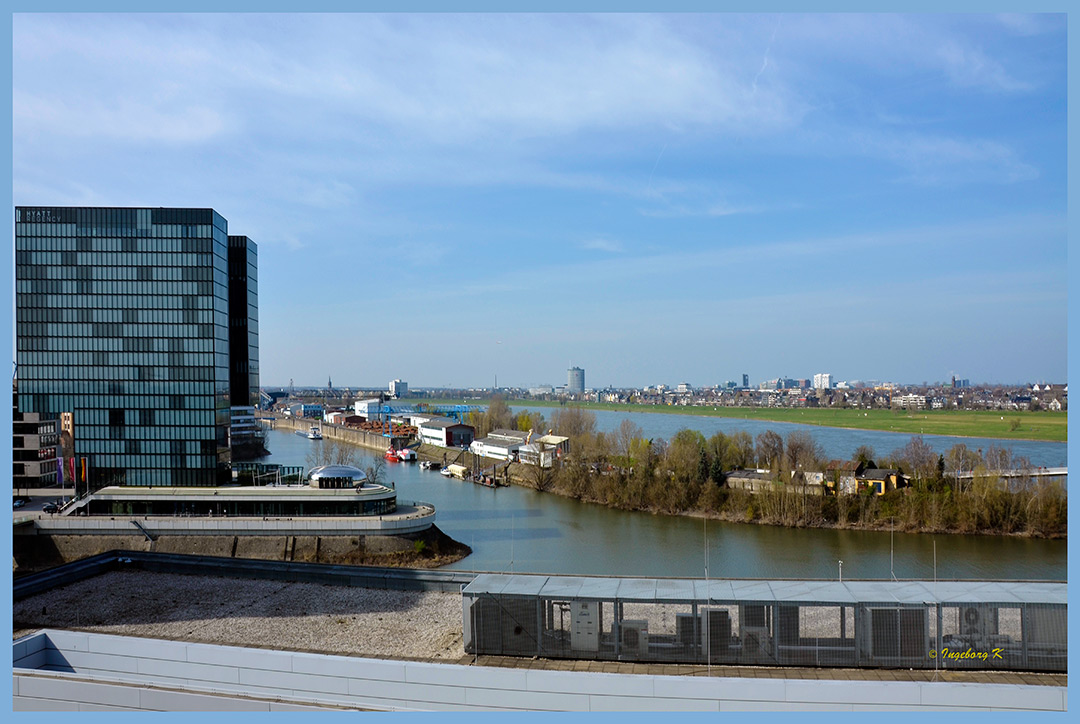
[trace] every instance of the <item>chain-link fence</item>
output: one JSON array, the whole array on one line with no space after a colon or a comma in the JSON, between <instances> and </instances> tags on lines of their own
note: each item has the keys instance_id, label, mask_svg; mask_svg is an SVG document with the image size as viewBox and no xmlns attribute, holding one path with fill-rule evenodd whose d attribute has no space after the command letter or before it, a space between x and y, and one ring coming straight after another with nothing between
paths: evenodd
<instances>
[{"instance_id":1,"label":"chain-link fence","mask_svg":"<svg viewBox=\"0 0 1080 724\"><path fill-rule=\"evenodd\" d=\"M544 595L544 576L513 576L516 587L482 574L463 590L465 646L467 653L574 659L702 664L1052 671L1066 671L1067 643L1065 584L1037 584L994 582L947 582L949 600L910 600L937 587L929 582L870 582L770 581L740 582L740 588L757 593L782 590L791 597L723 600L685 595L703 588L691 580L672 594L625 598L618 596L619 579L585 579L580 589L593 595L567 596L569 577L559 577L558 595ZM825 598L830 593L840 600L810 600L808 593ZM648 588L637 578L633 587L639 595ZM1006 589L1011 600L991 600ZM663 578L656 583L671 589L671 581ZM859 592L876 594L859 601ZM596 595L610 589L611 597Z\"/></svg>"}]
</instances>

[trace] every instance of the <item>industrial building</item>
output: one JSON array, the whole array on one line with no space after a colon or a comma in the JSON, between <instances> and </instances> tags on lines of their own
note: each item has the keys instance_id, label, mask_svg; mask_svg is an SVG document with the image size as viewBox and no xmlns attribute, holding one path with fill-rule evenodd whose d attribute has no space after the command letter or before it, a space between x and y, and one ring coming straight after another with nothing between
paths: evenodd
<instances>
[{"instance_id":1,"label":"industrial building","mask_svg":"<svg viewBox=\"0 0 1080 724\"><path fill-rule=\"evenodd\" d=\"M450 418L442 417L428 419L418 424L418 433L423 443L444 447L469 447L474 441L475 430L472 426L463 424Z\"/></svg>"},{"instance_id":2,"label":"industrial building","mask_svg":"<svg viewBox=\"0 0 1080 724\"><path fill-rule=\"evenodd\" d=\"M161 486L211 486L229 482L231 407L236 406L238 423L250 423L247 411L257 403L258 373L256 247L247 237L229 237L226 219L211 208L169 208L17 207L15 228L16 346L19 381L19 412L53 419L70 412L80 492L112 485Z\"/></svg>"}]
</instances>

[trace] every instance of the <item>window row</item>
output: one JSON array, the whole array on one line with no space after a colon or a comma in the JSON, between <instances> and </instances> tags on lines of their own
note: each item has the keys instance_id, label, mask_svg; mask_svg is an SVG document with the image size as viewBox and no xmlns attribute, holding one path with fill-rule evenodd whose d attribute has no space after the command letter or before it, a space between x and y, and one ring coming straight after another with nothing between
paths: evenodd
<instances>
[{"instance_id":1,"label":"window row","mask_svg":"<svg viewBox=\"0 0 1080 724\"><path fill-rule=\"evenodd\" d=\"M158 455L216 455L217 447L214 438L198 440L176 440L170 439L158 440L134 439L118 440L99 440L87 441L85 445L80 445L80 450L88 453ZM81 443L83 439L78 439L77 444Z\"/></svg>"},{"instance_id":2,"label":"window row","mask_svg":"<svg viewBox=\"0 0 1080 724\"><path fill-rule=\"evenodd\" d=\"M145 380L153 380L170 381L171 367L200 366L211 366L216 362L214 353L173 352L149 353L127 352L79 351L56 351L54 352L25 352L17 356L19 364L28 366L39 365L87 365L102 366L134 365L148 368L139 372Z\"/></svg>"},{"instance_id":3,"label":"window row","mask_svg":"<svg viewBox=\"0 0 1080 724\"><path fill-rule=\"evenodd\" d=\"M228 296L227 287L210 281L182 282L158 281L126 281L122 282L83 280L56 280L39 279L35 280L16 280L16 289L17 293L40 294L52 294L105 295L111 297L115 295L217 295L226 300ZM112 304L99 303L88 305L102 307L117 306Z\"/></svg>"},{"instance_id":4,"label":"window row","mask_svg":"<svg viewBox=\"0 0 1080 724\"><path fill-rule=\"evenodd\" d=\"M163 266L101 266L90 264L47 266L30 264L16 266L16 280L61 280L136 281L198 281L212 280L216 270L211 266L181 266L177 265Z\"/></svg>"},{"instance_id":5,"label":"window row","mask_svg":"<svg viewBox=\"0 0 1080 724\"><path fill-rule=\"evenodd\" d=\"M64 380L109 381L133 381L150 382L145 377L147 373L136 367L112 367L82 366L62 367L51 365L27 365L19 369L20 389L29 394L39 391L34 388L35 383L50 384L54 381ZM214 367L182 367L174 366L169 368L169 377L157 381L166 382L193 382L220 381L227 385L229 377L227 364Z\"/></svg>"},{"instance_id":6,"label":"window row","mask_svg":"<svg viewBox=\"0 0 1080 724\"><path fill-rule=\"evenodd\" d=\"M131 468L170 468L178 464L189 469L213 469L217 467L217 460L216 456L187 455L183 456L159 455L128 455L104 454L87 450L88 455L91 456L90 466L100 467L133 469ZM127 485L138 484L132 483L129 478ZM81 449L78 456L82 456ZM175 459L180 456L180 460Z\"/></svg>"},{"instance_id":7,"label":"window row","mask_svg":"<svg viewBox=\"0 0 1080 724\"><path fill-rule=\"evenodd\" d=\"M227 278L227 261L222 257L207 250L188 250L181 252L138 252L134 250L95 250L88 248L84 250L43 250L32 248L24 248L17 243L15 261L17 266L27 265L31 266L44 265L79 267L86 266L153 267L212 268Z\"/></svg>"},{"instance_id":8,"label":"window row","mask_svg":"<svg viewBox=\"0 0 1080 724\"><path fill-rule=\"evenodd\" d=\"M89 309L72 310L29 308L18 308L16 319L20 322L72 323L119 322L142 324L156 323L185 324L214 323L216 314L210 309ZM226 316L222 313L218 313L220 319Z\"/></svg>"},{"instance_id":9,"label":"window row","mask_svg":"<svg viewBox=\"0 0 1080 724\"><path fill-rule=\"evenodd\" d=\"M223 355L227 349L227 343L222 340L190 338L180 338L170 335L166 337L147 338L141 337L107 338L82 337L76 338L19 337L17 347L19 351L140 351L160 352L164 351L181 353L217 351Z\"/></svg>"},{"instance_id":10,"label":"window row","mask_svg":"<svg viewBox=\"0 0 1080 724\"><path fill-rule=\"evenodd\" d=\"M48 338L67 337L105 337L122 338L129 337L175 339L218 339L228 341L227 317L223 315L215 315L216 324L189 324L169 325L147 324L125 324L109 322L99 322L85 324L18 322L17 331L19 337L44 337Z\"/></svg>"},{"instance_id":11,"label":"window row","mask_svg":"<svg viewBox=\"0 0 1080 724\"><path fill-rule=\"evenodd\" d=\"M132 220L127 223L106 224L102 223L15 223L16 237L54 238L59 237L95 237L95 240L110 241L119 240L111 237L131 237L177 239L212 239L216 236L212 225L194 224L163 224L139 223Z\"/></svg>"},{"instance_id":12,"label":"window row","mask_svg":"<svg viewBox=\"0 0 1080 724\"><path fill-rule=\"evenodd\" d=\"M206 295L149 295L143 296L127 295L105 300L99 298L80 295L52 295L23 293L17 295L17 308L73 309L98 308L110 309L117 308L156 309L214 309L223 313L227 313L228 305L227 296L221 297Z\"/></svg>"},{"instance_id":13,"label":"window row","mask_svg":"<svg viewBox=\"0 0 1080 724\"><path fill-rule=\"evenodd\" d=\"M212 440L216 437L215 411L195 410L152 410L160 423L155 426L139 426L134 422L124 426L132 428L124 430L126 439L165 440ZM110 425L110 416L115 417L117 413L107 410L79 410L75 422L75 437L80 440L96 439L105 440L116 439L112 434L117 425ZM140 410L119 410L126 417L138 419Z\"/></svg>"},{"instance_id":14,"label":"window row","mask_svg":"<svg viewBox=\"0 0 1080 724\"><path fill-rule=\"evenodd\" d=\"M50 394L87 396L124 394L149 395L214 396L214 382L187 382L165 381L133 382L118 383L114 382L70 380L56 380L49 384ZM122 393L115 392L109 388L119 384L123 389Z\"/></svg>"}]
</instances>

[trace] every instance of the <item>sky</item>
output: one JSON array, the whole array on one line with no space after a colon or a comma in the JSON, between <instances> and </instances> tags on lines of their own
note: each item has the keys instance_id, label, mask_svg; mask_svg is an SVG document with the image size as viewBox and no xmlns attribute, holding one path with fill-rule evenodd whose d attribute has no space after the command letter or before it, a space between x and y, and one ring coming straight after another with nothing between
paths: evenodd
<instances>
[{"instance_id":1,"label":"sky","mask_svg":"<svg viewBox=\"0 0 1080 724\"><path fill-rule=\"evenodd\" d=\"M1067 230L1066 20L1064 15L650 14L281 14L20 14L13 18L13 192L15 205L212 207L259 246L261 383L382 387L397 377L416 387L565 385L569 366L584 367L589 388L689 383L695 386L831 373L834 380L1021 382L1066 382Z\"/></svg>"}]
</instances>

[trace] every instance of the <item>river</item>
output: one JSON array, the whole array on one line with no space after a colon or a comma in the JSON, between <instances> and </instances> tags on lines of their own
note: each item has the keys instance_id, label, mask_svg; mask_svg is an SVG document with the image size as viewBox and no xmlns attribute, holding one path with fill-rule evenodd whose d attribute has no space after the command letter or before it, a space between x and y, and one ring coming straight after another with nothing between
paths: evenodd
<instances>
[{"instance_id":1,"label":"river","mask_svg":"<svg viewBox=\"0 0 1080 724\"><path fill-rule=\"evenodd\" d=\"M989 536L924 535L820 529L793 529L614 510L514 486L495 490L421 470L416 464L387 464L386 481L393 481L401 499L431 501L436 507L436 524L448 535L471 546L474 554L448 567L461 570L596 575L704 577L707 550L709 577L754 578L836 578L842 560L844 578L937 578L1066 580L1066 542ZM304 466L311 446L323 444L281 429L267 432L271 455L263 461ZM381 455L361 449L358 454L360 468L382 459Z\"/></svg>"}]
</instances>

